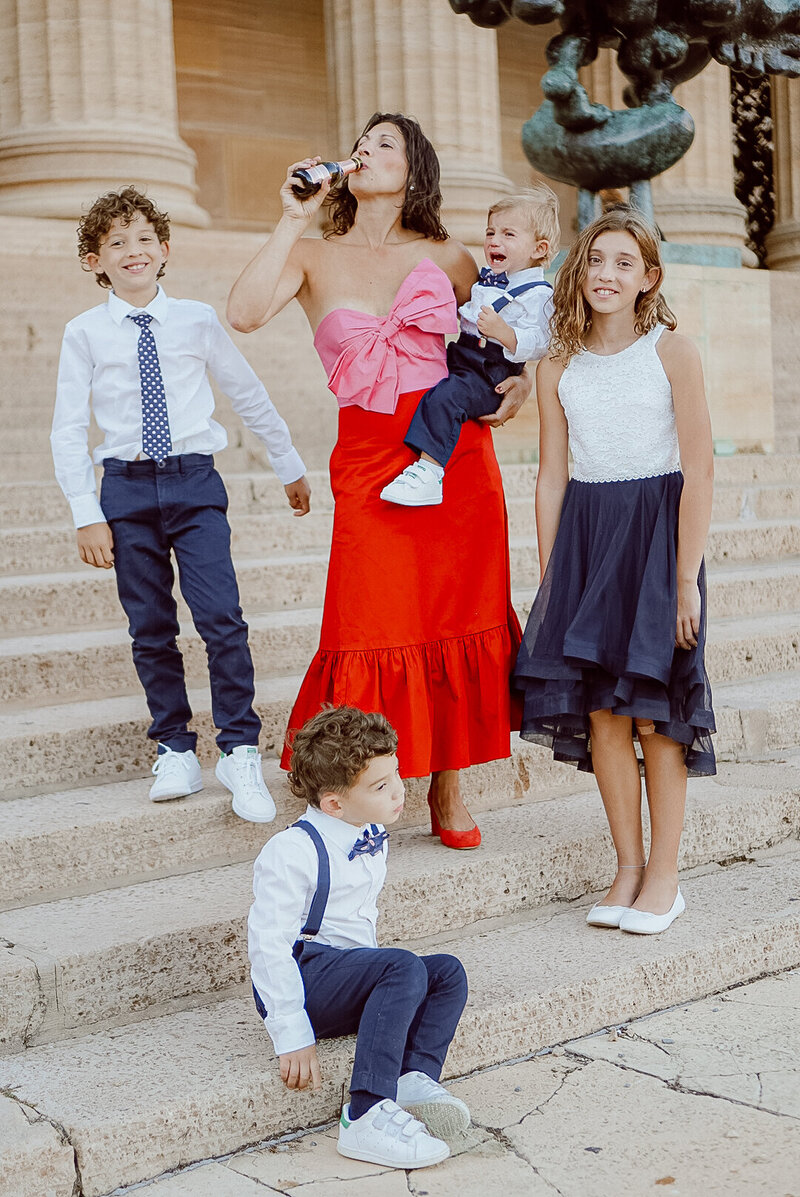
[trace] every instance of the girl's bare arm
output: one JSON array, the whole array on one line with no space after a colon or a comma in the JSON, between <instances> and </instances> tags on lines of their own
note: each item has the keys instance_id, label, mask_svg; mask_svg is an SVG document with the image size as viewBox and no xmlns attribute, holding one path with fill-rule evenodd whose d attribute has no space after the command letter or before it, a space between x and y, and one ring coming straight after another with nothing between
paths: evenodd
<instances>
[{"instance_id":1,"label":"girl's bare arm","mask_svg":"<svg viewBox=\"0 0 800 1197\"><path fill-rule=\"evenodd\" d=\"M540 425L539 438L539 460L535 502L540 578L540 582L543 577L553 548L559 524L564 495L569 480L568 459L568 428L566 418L557 393L558 383L565 367L560 363L546 357L537 364L536 383Z\"/></svg>"},{"instance_id":2,"label":"girl's bare arm","mask_svg":"<svg viewBox=\"0 0 800 1197\"><path fill-rule=\"evenodd\" d=\"M662 335L658 344L658 351L671 385L684 483L680 502L677 552L678 604L676 644L683 649L695 646L700 618L700 600L697 578L705 547L710 523L713 492L713 449L711 429L699 352L688 338L672 333Z\"/></svg>"}]
</instances>

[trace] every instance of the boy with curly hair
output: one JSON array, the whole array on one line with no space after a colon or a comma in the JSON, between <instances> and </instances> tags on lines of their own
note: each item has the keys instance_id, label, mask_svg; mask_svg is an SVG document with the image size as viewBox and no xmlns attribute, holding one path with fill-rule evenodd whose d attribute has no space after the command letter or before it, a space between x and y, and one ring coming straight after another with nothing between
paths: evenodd
<instances>
[{"instance_id":1,"label":"boy with curly hair","mask_svg":"<svg viewBox=\"0 0 800 1197\"><path fill-rule=\"evenodd\" d=\"M358 1032L349 1103L342 1108L337 1150L347 1157L404 1169L424 1167L448 1158L447 1139L466 1129L471 1119L466 1105L437 1082L466 1000L467 982L462 964L447 954L420 956L401 948L378 948L376 900L386 878L387 833L384 825L396 822L404 806L404 789L396 764L397 736L383 715L341 707L324 709L295 734L292 744L290 788L309 805L299 821L268 841L254 865L254 900L248 920L249 951L255 1003L279 1057L281 1078L289 1089L319 1088L322 1080L314 1041Z\"/></svg>"},{"instance_id":2,"label":"boy with curly hair","mask_svg":"<svg viewBox=\"0 0 800 1197\"><path fill-rule=\"evenodd\" d=\"M115 569L119 597L129 621L134 663L153 719L147 735L158 744L150 797L154 802L185 796L203 788L180 654L171 551L177 561L181 590L207 648L213 713L220 753L216 775L232 793L233 810L244 820L269 823L276 810L263 778L257 744L262 723L254 710L254 673L231 555L226 493L212 456L228 444L224 428L212 419L214 400L206 371L212 372L244 423L260 437L296 515L309 511L309 490L302 461L264 387L222 328L213 308L197 301L168 298L159 284L170 252L168 215L132 186L98 197L79 224L79 261L109 293L107 301L67 323L61 350L51 442L56 475L73 513L80 559L96 568ZM87 430L92 412L104 438L90 457ZM105 467L98 501L92 463Z\"/></svg>"}]
</instances>

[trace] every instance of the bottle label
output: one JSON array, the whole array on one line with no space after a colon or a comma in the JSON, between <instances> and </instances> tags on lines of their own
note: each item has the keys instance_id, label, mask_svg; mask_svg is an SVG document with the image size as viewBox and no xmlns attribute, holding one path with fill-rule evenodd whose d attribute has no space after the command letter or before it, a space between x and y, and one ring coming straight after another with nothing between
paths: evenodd
<instances>
[{"instance_id":1,"label":"bottle label","mask_svg":"<svg viewBox=\"0 0 800 1197\"><path fill-rule=\"evenodd\" d=\"M303 176L308 178L309 182L313 184L320 184L330 177L330 172L327 166L322 164L303 169Z\"/></svg>"}]
</instances>

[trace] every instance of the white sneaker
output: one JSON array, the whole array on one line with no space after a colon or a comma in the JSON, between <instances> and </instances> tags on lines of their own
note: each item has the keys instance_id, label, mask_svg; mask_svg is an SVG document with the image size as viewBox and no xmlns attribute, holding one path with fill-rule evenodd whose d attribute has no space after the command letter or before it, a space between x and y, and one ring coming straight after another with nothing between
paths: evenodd
<instances>
[{"instance_id":1,"label":"white sneaker","mask_svg":"<svg viewBox=\"0 0 800 1197\"><path fill-rule=\"evenodd\" d=\"M349 1105L344 1106L340 1119L337 1152L346 1157L396 1168L411 1169L426 1167L441 1162L451 1154L447 1143L430 1135L424 1125L390 1099L385 1099L372 1107L357 1120L349 1121Z\"/></svg>"},{"instance_id":2,"label":"white sneaker","mask_svg":"<svg viewBox=\"0 0 800 1197\"><path fill-rule=\"evenodd\" d=\"M397 1092L397 1104L424 1123L430 1133L442 1139L451 1139L467 1130L471 1122L469 1109L463 1101L451 1094L449 1090L422 1072L412 1071L399 1077Z\"/></svg>"},{"instance_id":3,"label":"white sneaker","mask_svg":"<svg viewBox=\"0 0 800 1197\"><path fill-rule=\"evenodd\" d=\"M152 772L156 778L151 787L149 794L150 799L155 802L187 796L197 792L203 788L202 771L195 753L191 750L176 752L160 744L166 751L159 753L152 768Z\"/></svg>"},{"instance_id":4,"label":"white sneaker","mask_svg":"<svg viewBox=\"0 0 800 1197\"><path fill-rule=\"evenodd\" d=\"M276 807L263 779L261 757L256 747L242 745L234 748L230 754L221 754L215 769L216 776L232 793L232 808L241 819L257 823L269 823L276 817Z\"/></svg>"},{"instance_id":5,"label":"white sneaker","mask_svg":"<svg viewBox=\"0 0 800 1197\"><path fill-rule=\"evenodd\" d=\"M409 466L380 492L380 498L386 501L406 506L438 505L442 503L442 478L423 461L417 461Z\"/></svg>"}]
</instances>

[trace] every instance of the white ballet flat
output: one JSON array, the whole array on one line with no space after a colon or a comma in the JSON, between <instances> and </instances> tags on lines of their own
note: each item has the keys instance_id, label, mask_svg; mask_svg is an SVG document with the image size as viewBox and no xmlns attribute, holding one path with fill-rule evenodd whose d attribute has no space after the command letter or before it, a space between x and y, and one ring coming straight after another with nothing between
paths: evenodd
<instances>
[{"instance_id":1,"label":"white ballet flat","mask_svg":"<svg viewBox=\"0 0 800 1197\"><path fill-rule=\"evenodd\" d=\"M629 913L630 908L624 906L595 904L590 910L586 918L587 924L591 926L610 928L618 928L623 916Z\"/></svg>"},{"instance_id":2,"label":"white ballet flat","mask_svg":"<svg viewBox=\"0 0 800 1197\"><path fill-rule=\"evenodd\" d=\"M686 905L679 887L676 897L669 911L662 915L631 909L625 912L619 923L619 928L623 931L638 934L655 934L664 931L673 923L675 919L685 911Z\"/></svg>"}]
</instances>

